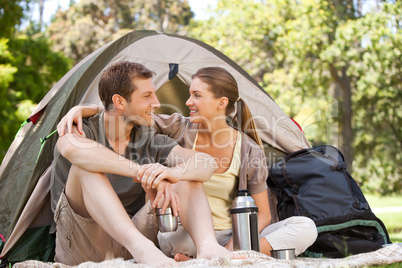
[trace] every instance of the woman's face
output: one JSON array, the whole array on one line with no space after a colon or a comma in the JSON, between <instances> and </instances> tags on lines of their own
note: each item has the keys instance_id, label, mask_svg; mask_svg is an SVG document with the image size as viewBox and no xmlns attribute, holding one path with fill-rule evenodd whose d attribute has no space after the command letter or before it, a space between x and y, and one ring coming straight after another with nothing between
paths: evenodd
<instances>
[{"instance_id":1,"label":"woman's face","mask_svg":"<svg viewBox=\"0 0 402 268\"><path fill-rule=\"evenodd\" d=\"M220 102L220 98L215 98L213 94L209 89L209 85L204 82L198 78L194 78L191 83L189 91L190 96L186 103L190 110L190 122L195 123L209 124L210 122L212 123L211 119L212 119L218 115L220 115L218 107Z\"/></svg>"}]
</instances>

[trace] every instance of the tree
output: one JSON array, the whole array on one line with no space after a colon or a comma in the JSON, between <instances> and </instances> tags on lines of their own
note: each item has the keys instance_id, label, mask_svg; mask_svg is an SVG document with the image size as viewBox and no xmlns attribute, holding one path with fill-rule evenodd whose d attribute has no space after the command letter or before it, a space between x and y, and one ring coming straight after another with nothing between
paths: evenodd
<instances>
[{"instance_id":1,"label":"tree","mask_svg":"<svg viewBox=\"0 0 402 268\"><path fill-rule=\"evenodd\" d=\"M38 0L39 8L39 28L42 29L43 23L43 18L44 4L45 0Z\"/></svg>"},{"instance_id":2,"label":"tree","mask_svg":"<svg viewBox=\"0 0 402 268\"><path fill-rule=\"evenodd\" d=\"M2 109L0 113L0 119L3 119L2 122L12 122L15 118L14 114L15 110L14 101L16 96L13 91L9 91L9 86L14 80L14 75L18 69L12 64L13 56L9 49L8 42L9 44L9 38L13 37L16 31L16 26L20 24L24 14L23 11L23 3L27 5L29 1L12 0L14 1L6 0L0 0L0 79L0 97L2 100ZM2 159L10 143L10 137L15 133L13 127L3 123L0 129L0 159Z\"/></svg>"},{"instance_id":3,"label":"tree","mask_svg":"<svg viewBox=\"0 0 402 268\"><path fill-rule=\"evenodd\" d=\"M0 126L1 137L0 138L0 159L3 158L9 146L13 140L22 122L27 119L35 106L53 85L53 83L59 80L71 67L71 61L59 53L51 51L51 45L44 35L39 33L32 36L20 34L9 40L1 39L0 44L0 97L2 100L2 109L0 115L0 120L7 123Z\"/></svg>"},{"instance_id":4,"label":"tree","mask_svg":"<svg viewBox=\"0 0 402 268\"><path fill-rule=\"evenodd\" d=\"M383 191L401 191L400 179L400 161L401 113L397 108L401 105L400 84L401 78L400 43L401 37L400 30L401 22L400 18L401 4L397 1L393 3L383 3L379 5L381 12L372 12L361 16L353 1L323 0L280 0L258 1L220 0L210 20L195 23L190 35L204 41L221 50L244 68L256 79L290 116L300 120L313 144L332 143L333 130L328 134L328 125L339 125L339 144L335 143L344 153L349 167L359 168L355 173L358 181L365 183L369 177L379 176L384 183ZM360 169L368 163L377 167L377 171ZM371 160L367 161L367 152L374 153L369 155Z\"/></svg>"},{"instance_id":5,"label":"tree","mask_svg":"<svg viewBox=\"0 0 402 268\"><path fill-rule=\"evenodd\" d=\"M353 100L355 113L354 128L356 138L355 145L357 167L362 179L371 190L379 190L377 185L381 185L380 191L385 194L402 190L402 184L400 177L402 166L402 112L400 108L402 104L402 37L401 33L402 21L402 4L399 0L394 3L384 3L377 12L372 12L357 20L347 22L340 27L336 34L336 40L322 56L332 62L335 57L337 62L349 63L348 74L354 82L354 89ZM356 39L361 41L354 46L345 47Z\"/></svg>"},{"instance_id":6,"label":"tree","mask_svg":"<svg viewBox=\"0 0 402 268\"><path fill-rule=\"evenodd\" d=\"M50 26L47 29L47 34L54 43L54 50L59 51L63 51L65 55L73 59L77 63L96 49L109 42L134 29L152 29L164 32L173 33L183 30L193 16L187 0L174 1L172 0L157 0L149 1L143 0L139 1L119 0L107 1L81 0L80 2L71 6L69 10L63 11L59 10Z\"/></svg>"},{"instance_id":7,"label":"tree","mask_svg":"<svg viewBox=\"0 0 402 268\"><path fill-rule=\"evenodd\" d=\"M71 61L65 57L59 52L55 52L51 50L51 45L47 38L41 33L31 36L21 34L16 38L9 41L9 49L13 56L12 64L18 68L18 72L14 76L14 81L10 83L10 87L21 92L21 99L29 99L34 103L38 103L52 86L56 82L72 67Z\"/></svg>"},{"instance_id":8,"label":"tree","mask_svg":"<svg viewBox=\"0 0 402 268\"><path fill-rule=\"evenodd\" d=\"M8 38L13 36L17 30L17 26L19 26L24 15L24 9L28 9L30 0L0 0L0 37L4 37Z\"/></svg>"},{"instance_id":9,"label":"tree","mask_svg":"<svg viewBox=\"0 0 402 268\"><path fill-rule=\"evenodd\" d=\"M13 104L13 100L15 96L14 92L9 92L8 90L10 83L14 81L14 75L18 69L10 64L13 58L8 48L8 39L1 38L0 41L0 97L2 101L2 108L0 114L0 119L3 122L11 122L15 119L14 116L15 107ZM2 159L10 143L10 137L15 134L14 129L7 124L3 123L0 127L1 134L0 135L0 159Z\"/></svg>"}]
</instances>

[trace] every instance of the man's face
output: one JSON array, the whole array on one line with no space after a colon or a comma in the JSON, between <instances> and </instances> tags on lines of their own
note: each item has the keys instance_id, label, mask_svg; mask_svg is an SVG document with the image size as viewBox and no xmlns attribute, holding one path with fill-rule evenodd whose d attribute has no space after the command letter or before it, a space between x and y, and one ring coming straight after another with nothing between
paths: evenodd
<instances>
[{"instance_id":1,"label":"man's face","mask_svg":"<svg viewBox=\"0 0 402 268\"><path fill-rule=\"evenodd\" d=\"M155 87L151 79L137 79L139 78L133 80L136 90L131 94L129 102L126 103L125 115L127 122L130 121L137 125L152 126L154 121L154 110L160 107L160 104L155 93Z\"/></svg>"}]
</instances>

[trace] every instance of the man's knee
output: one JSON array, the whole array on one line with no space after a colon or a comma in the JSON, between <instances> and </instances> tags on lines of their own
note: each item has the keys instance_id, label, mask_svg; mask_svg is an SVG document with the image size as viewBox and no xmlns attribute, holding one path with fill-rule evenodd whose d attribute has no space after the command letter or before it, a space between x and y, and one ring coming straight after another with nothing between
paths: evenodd
<instances>
[{"instance_id":1,"label":"man's knee","mask_svg":"<svg viewBox=\"0 0 402 268\"><path fill-rule=\"evenodd\" d=\"M101 173L93 172L88 171L79 167L73 165L70 169L68 177L67 183L75 188L77 187L82 188L86 188L82 185L87 184L91 185L93 180L96 180L97 182L101 182L103 181L108 182L108 180L105 174Z\"/></svg>"},{"instance_id":2,"label":"man's knee","mask_svg":"<svg viewBox=\"0 0 402 268\"><path fill-rule=\"evenodd\" d=\"M310 237L310 240L311 244L314 243L317 238L318 234L316 225L315 225L314 221L309 218L308 217L305 223L306 227L305 227L309 237Z\"/></svg>"},{"instance_id":3,"label":"man's knee","mask_svg":"<svg viewBox=\"0 0 402 268\"><path fill-rule=\"evenodd\" d=\"M80 187L81 185L81 179L85 177L86 173L87 172L83 169L73 165L70 169L67 180L66 185L70 185L75 188L76 187Z\"/></svg>"},{"instance_id":4,"label":"man's knee","mask_svg":"<svg viewBox=\"0 0 402 268\"><path fill-rule=\"evenodd\" d=\"M85 217L89 217L90 216L88 212L84 201L84 197L89 193L94 192L98 192L100 188L102 188L99 184L104 181L103 185L106 185L106 183L110 183L105 175L100 173L92 173L78 167L72 166L69 173L65 188L65 194L73 210L78 214Z\"/></svg>"}]
</instances>

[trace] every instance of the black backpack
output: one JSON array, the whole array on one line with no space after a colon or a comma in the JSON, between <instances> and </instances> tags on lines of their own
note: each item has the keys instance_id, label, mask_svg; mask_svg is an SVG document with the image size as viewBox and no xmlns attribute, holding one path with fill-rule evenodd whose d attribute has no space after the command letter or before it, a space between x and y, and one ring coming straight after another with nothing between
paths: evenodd
<instances>
[{"instance_id":1,"label":"black backpack","mask_svg":"<svg viewBox=\"0 0 402 268\"><path fill-rule=\"evenodd\" d=\"M354 254L373 251L390 242L388 233L382 221L374 215L360 188L351 176L346 170L346 165L342 153L336 148L332 146L321 146L313 148L300 150L287 156L281 161L272 165L270 171L270 175L267 181L269 187L276 193L278 200L277 208L279 219L282 220L292 216L305 216L311 218L317 225L318 237L314 244L307 249L303 254L309 257L323 257L339 258Z\"/></svg>"}]
</instances>

